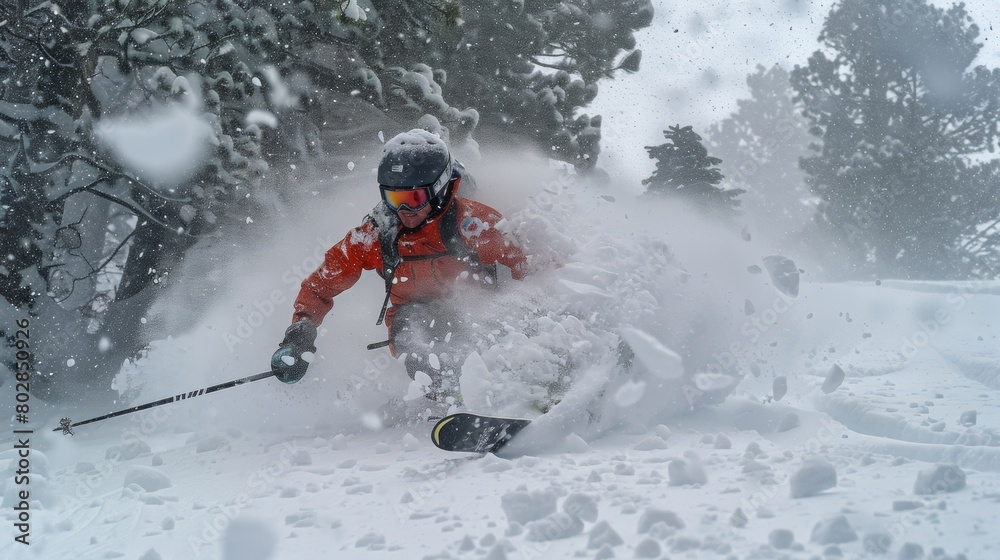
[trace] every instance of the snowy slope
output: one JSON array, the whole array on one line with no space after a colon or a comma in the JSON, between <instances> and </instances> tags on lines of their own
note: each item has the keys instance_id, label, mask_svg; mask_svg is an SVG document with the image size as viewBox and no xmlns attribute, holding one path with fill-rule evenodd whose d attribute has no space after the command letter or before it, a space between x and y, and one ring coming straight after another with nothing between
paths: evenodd
<instances>
[{"instance_id":1,"label":"snowy slope","mask_svg":"<svg viewBox=\"0 0 1000 560\"><path fill-rule=\"evenodd\" d=\"M518 206L516 193L490 201L510 216L505 227L535 254L536 275L466 304L483 316L484 336L463 374L463 394L476 411L538 415L531 405L556 403L501 457L446 454L431 446L426 424L382 426L375 412L408 389L402 365L362 348L385 334L370 324L382 286L372 274L331 312L319 344L319 359L301 383L287 387L270 380L80 428L73 438L47 432L64 412L37 404L32 449L31 546L13 542L13 440L1 440L0 469L4 483L2 558L256 559L403 558L808 558L882 551L912 559L917 545L942 557L997 558L1000 491L1000 371L995 318L1000 315L1000 284L937 283L826 284L809 281L808 264L797 298L781 294L759 268L767 249L662 204L556 179ZM286 232L245 249L250 252L216 273L233 280L225 291L158 310L150 320L178 336L163 339L117 380L134 404L260 371L281 335L296 285L284 277L307 265L302 256L360 219L371 193L361 190L299 216L302 224L322 224L324 231ZM915 494L918 476L938 463L959 465L967 486L935 494ZM627 372L619 361L621 338L633 344L637 365ZM959 480L956 471L946 471L935 491ZM70 412L78 419L102 413L82 408Z\"/></svg>"}]
</instances>

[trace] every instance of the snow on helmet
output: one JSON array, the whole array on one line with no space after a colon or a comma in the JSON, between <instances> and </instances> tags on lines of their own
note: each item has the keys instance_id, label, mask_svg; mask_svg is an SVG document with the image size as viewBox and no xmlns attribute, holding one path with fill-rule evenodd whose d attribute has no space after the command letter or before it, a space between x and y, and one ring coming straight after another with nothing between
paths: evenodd
<instances>
[{"instance_id":1,"label":"snow on helmet","mask_svg":"<svg viewBox=\"0 0 1000 560\"><path fill-rule=\"evenodd\" d=\"M377 178L380 185L392 188L421 187L430 186L435 197L441 197L450 181L453 169L453 161L446 143L439 136L422 129L414 129L407 132L400 133L386 142L378 169Z\"/></svg>"}]
</instances>

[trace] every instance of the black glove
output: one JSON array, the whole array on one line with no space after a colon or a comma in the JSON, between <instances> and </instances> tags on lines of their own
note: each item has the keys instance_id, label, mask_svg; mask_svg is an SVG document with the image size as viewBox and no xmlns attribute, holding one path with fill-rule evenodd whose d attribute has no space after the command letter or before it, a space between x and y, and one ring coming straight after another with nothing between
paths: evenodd
<instances>
[{"instance_id":1,"label":"black glove","mask_svg":"<svg viewBox=\"0 0 1000 560\"><path fill-rule=\"evenodd\" d=\"M302 357L303 352L316 352L315 341L317 334L317 326L307 319L300 319L287 328L277 351L272 355L271 368L277 378L281 381L289 384L297 382L304 376L309 365Z\"/></svg>"}]
</instances>

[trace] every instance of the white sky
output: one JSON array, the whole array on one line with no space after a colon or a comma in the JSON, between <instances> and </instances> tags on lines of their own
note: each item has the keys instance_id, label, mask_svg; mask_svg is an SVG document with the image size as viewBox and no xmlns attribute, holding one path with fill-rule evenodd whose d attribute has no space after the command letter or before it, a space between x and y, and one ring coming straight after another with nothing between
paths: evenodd
<instances>
[{"instance_id":1,"label":"white sky","mask_svg":"<svg viewBox=\"0 0 1000 560\"><path fill-rule=\"evenodd\" d=\"M637 33L638 46L643 52L642 67L636 75L619 73L614 81L602 82L600 93L588 113L603 115L603 135L600 165L631 187L641 192L640 180L651 175L653 164L642 146L663 144L662 131L672 124L693 125L699 133L736 110L736 99L748 97L745 78L759 64L767 67L779 62L788 69L804 62L819 46L817 38L834 0L707 0L696 6L669 0L654 0L655 15L651 26ZM1000 68L1000 3L996 0L965 0L966 9L980 29L979 42L984 45L977 63ZM935 2L940 7L952 5Z\"/></svg>"}]
</instances>

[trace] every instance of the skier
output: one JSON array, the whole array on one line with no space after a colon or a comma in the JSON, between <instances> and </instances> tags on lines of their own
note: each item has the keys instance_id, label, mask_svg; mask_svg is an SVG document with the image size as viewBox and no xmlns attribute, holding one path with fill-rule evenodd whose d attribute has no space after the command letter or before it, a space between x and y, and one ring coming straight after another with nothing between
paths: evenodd
<instances>
[{"instance_id":1,"label":"skier","mask_svg":"<svg viewBox=\"0 0 1000 560\"><path fill-rule=\"evenodd\" d=\"M526 262L525 253L495 226L504 218L489 206L458 196L459 187L472 191L472 178L451 154L444 140L427 131L416 129L397 135L385 144L377 175L382 200L360 225L348 232L343 239L326 252L324 263L301 283L301 289L295 301L293 319L270 363L280 381L293 384L303 377L309 365L307 352L314 352L318 326L333 306L333 299L356 283L363 270L375 270L385 279L386 295L377 324L384 321L388 328L390 351L394 357L405 354L405 365L411 380L421 371L432 380L425 396L437 402L454 404L460 367L469 352L462 352L469 341L471 320L448 299L459 283L496 285L496 264L509 267L513 279L523 279Z\"/></svg>"}]
</instances>

